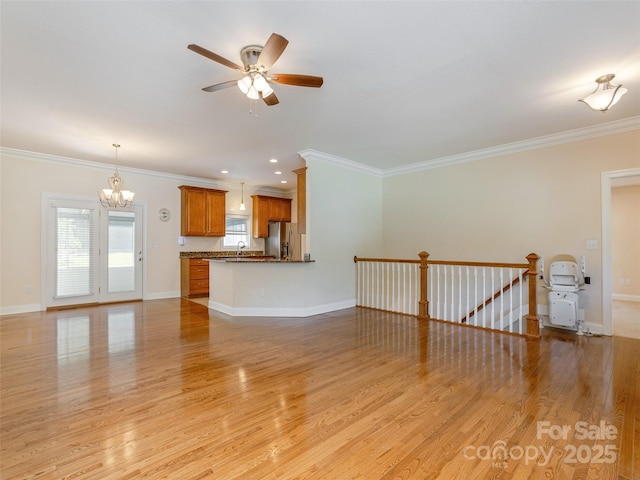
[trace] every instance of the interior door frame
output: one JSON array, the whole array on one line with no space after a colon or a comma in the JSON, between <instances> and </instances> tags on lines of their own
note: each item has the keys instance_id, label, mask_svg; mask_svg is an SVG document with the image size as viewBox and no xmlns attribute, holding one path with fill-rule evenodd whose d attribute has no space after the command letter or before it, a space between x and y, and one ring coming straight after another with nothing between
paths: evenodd
<instances>
[{"instance_id":1,"label":"interior door frame","mask_svg":"<svg viewBox=\"0 0 640 480\"><path fill-rule=\"evenodd\" d=\"M601 188L602 228L602 312L603 335L613 336L612 302L612 252L611 245L612 241L611 232L611 191L612 187L628 182L629 185L633 185L640 184L640 167L630 169L602 172L601 177ZM637 176L637 180L632 179Z\"/></svg>"}]
</instances>

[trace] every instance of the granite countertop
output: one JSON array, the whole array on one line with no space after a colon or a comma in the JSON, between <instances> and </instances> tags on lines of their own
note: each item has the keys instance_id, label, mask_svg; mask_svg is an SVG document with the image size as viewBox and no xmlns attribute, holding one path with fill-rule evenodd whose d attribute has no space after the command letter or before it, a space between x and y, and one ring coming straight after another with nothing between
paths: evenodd
<instances>
[{"instance_id":1,"label":"granite countertop","mask_svg":"<svg viewBox=\"0 0 640 480\"><path fill-rule=\"evenodd\" d=\"M316 260L282 260L276 259L272 257L264 258L266 257L258 258L251 258L251 256L243 256L236 258L208 258L207 260L226 263L273 263L290 264L294 263L298 264L305 263L314 263Z\"/></svg>"},{"instance_id":2,"label":"granite countertop","mask_svg":"<svg viewBox=\"0 0 640 480\"><path fill-rule=\"evenodd\" d=\"M237 257L237 252L234 250L229 250L227 251L199 251L180 252L180 258L199 258L203 259L228 258L233 258ZM241 258L254 257L264 257L265 255L262 251L248 250L243 250L239 257Z\"/></svg>"}]
</instances>

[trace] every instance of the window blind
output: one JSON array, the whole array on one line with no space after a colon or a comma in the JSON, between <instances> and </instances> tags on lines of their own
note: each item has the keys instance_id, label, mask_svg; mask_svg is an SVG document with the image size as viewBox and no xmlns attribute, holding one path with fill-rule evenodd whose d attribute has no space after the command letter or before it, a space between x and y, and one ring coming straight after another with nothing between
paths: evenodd
<instances>
[{"instance_id":1,"label":"window blind","mask_svg":"<svg viewBox=\"0 0 640 480\"><path fill-rule=\"evenodd\" d=\"M54 298L70 297L91 295L95 292L94 277L94 258L96 258L94 250L94 217L95 213L94 209L84 208L64 207L52 205L54 212L50 217L54 223L53 227L55 243L55 291Z\"/></svg>"}]
</instances>

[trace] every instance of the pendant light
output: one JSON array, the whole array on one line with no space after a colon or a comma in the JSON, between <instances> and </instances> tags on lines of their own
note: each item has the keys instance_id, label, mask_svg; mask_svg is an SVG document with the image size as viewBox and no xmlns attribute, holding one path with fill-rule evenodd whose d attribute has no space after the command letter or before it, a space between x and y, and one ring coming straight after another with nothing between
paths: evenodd
<instances>
[{"instance_id":1,"label":"pendant light","mask_svg":"<svg viewBox=\"0 0 640 480\"><path fill-rule=\"evenodd\" d=\"M241 211L245 211L246 209L246 207L244 203L244 199L243 190L244 182L241 182L241 200L240 209Z\"/></svg>"}]
</instances>

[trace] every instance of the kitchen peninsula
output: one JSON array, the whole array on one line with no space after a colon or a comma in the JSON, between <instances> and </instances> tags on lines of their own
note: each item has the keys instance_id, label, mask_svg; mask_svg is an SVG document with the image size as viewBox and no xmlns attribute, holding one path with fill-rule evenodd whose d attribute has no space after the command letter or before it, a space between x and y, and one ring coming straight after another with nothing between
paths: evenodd
<instances>
[{"instance_id":1,"label":"kitchen peninsula","mask_svg":"<svg viewBox=\"0 0 640 480\"><path fill-rule=\"evenodd\" d=\"M226 259L209 259L209 272L210 292L208 307L232 316L301 317L322 313L315 308L306 304L305 285L307 276L313 273L315 261L299 261L244 257Z\"/></svg>"}]
</instances>

